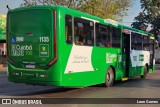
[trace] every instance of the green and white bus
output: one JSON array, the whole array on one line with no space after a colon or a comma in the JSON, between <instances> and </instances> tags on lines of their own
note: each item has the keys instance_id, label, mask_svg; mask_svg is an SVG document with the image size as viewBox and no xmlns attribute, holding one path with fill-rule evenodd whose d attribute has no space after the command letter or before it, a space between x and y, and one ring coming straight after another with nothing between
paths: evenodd
<instances>
[{"instance_id":1,"label":"green and white bus","mask_svg":"<svg viewBox=\"0 0 160 107\"><path fill-rule=\"evenodd\" d=\"M152 34L139 30L124 26L115 21L107 19L103 19L95 16L77 11L67 8L59 6L35 6L31 7L22 7L15 9L9 11L7 15L7 27L8 71L8 75L9 81L17 83L24 83L38 85L49 85L69 87L83 87L98 84L104 83L108 87L112 86L114 81L119 80L126 80L133 77L138 76L142 78L146 78L147 73L150 73L154 71L154 65L155 61L154 56L154 51L155 47L154 43L154 37Z\"/></svg>"}]
</instances>

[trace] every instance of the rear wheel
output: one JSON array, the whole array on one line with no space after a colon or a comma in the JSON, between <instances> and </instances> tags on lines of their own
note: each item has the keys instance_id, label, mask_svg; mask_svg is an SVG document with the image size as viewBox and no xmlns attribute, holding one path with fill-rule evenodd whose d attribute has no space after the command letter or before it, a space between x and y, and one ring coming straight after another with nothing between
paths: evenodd
<instances>
[{"instance_id":1,"label":"rear wheel","mask_svg":"<svg viewBox=\"0 0 160 107\"><path fill-rule=\"evenodd\" d=\"M114 81L114 72L112 68L110 67L109 67L106 73L105 82L105 86L110 87L113 85Z\"/></svg>"},{"instance_id":2,"label":"rear wheel","mask_svg":"<svg viewBox=\"0 0 160 107\"><path fill-rule=\"evenodd\" d=\"M142 77L140 78L146 78L148 73L148 70L146 66L144 68L144 74L140 76Z\"/></svg>"}]
</instances>

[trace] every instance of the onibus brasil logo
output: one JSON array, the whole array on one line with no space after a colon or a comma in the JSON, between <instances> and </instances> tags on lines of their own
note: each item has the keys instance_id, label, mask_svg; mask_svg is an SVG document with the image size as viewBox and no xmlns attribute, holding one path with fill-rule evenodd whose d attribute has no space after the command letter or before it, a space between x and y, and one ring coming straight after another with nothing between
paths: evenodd
<instances>
[{"instance_id":1,"label":"onibus brasil logo","mask_svg":"<svg viewBox=\"0 0 160 107\"><path fill-rule=\"evenodd\" d=\"M0 104L42 104L42 101L40 100L35 99L37 100L34 99L2 99L2 103Z\"/></svg>"}]
</instances>

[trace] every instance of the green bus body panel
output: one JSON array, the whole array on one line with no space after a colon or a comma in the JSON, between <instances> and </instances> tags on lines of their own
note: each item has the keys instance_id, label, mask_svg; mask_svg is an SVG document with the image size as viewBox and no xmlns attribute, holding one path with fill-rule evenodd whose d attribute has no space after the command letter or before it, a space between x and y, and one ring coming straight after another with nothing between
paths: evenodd
<instances>
[{"instance_id":1,"label":"green bus body panel","mask_svg":"<svg viewBox=\"0 0 160 107\"><path fill-rule=\"evenodd\" d=\"M8 37L9 55L10 59L16 64L12 64L10 61L8 64L8 79L13 82L20 83L34 84L45 85L49 85L73 87L82 87L87 86L104 83L105 81L105 77L108 67L112 67L115 73L115 80L120 80L127 75L125 73L123 60L124 56L122 54L122 48L106 48L94 46L88 48L92 48L91 54L90 59L91 57L91 65L93 68L93 70L82 72L74 72L66 71L72 52L75 48L74 45L66 43L65 30L65 15L68 14L74 17L81 17L81 16L95 20L102 24L106 24L103 19L70 9L58 6L36 6L34 7L28 7L15 9L8 12ZM33 46L31 51L32 55L28 55L28 50L24 50L24 56L14 56L12 52L12 48L14 45L27 46ZM136 73L134 68L130 66L132 72L130 72L130 77L139 76L144 74L143 69L145 67L139 67L140 72ZM51 66L46 66L54 57L54 51L57 52L57 61ZM55 33L54 29L56 29L56 35L57 47L55 51L54 49L54 39ZM40 42L40 37L45 37L49 38L49 42ZM54 28L54 10L56 11L56 28ZM123 28L137 31L136 30L120 25L116 26L121 29ZM47 55L42 53L43 49L47 51ZM27 67L33 66L34 64L35 68L27 68ZM150 68L150 73L155 69ZM15 71L18 75L12 75ZM18 37L19 41L18 42L16 37ZM21 40L23 36L24 41ZM138 32L146 33L142 31ZM121 56L122 60L119 59ZM108 24L112 26L114 25ZM47 77L43 76L47 75ZM22 72L22 77L21 75ZM121 46L122 47L122 43Z\"/></svg>"},{"instance_id":2,"label":"green bus body panel","mask_svg":"<svg viewBox=\"0 0 160 107\"><path fill-rule=\"evenodd\" d=\"M9 51L10 49L9 54L10 58L17 64L14 65L18 68L24 68L28 65L30 64L34 64L37 69L39 68L40 69L44 68L46 64L47 63L53 58L54 54L52 49L53 47L53 37L52 39L53 31L53 15L52 10L46 9L31 9L27 10L19 11L15 12L11 12L9 15L9 30L8 28L9 34L8 39ZM43 16L40 15L44 14L43 15Z\"/></svg>"}]
</instances>

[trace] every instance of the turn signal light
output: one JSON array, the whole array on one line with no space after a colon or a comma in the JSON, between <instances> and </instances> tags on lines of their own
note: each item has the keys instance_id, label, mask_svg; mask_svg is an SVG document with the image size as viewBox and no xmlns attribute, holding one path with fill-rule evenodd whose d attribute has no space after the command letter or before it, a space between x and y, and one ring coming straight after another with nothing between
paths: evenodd
<instances>
[{"instance_id":1,"label":"turn signal light","mask_svg":"<svg viewBox=\"0 0 160 107\"><path fill-rule=\"evenodd\" d=\"M13 74L14 75L20 76L19 75L21 74L14 71Z\"/></svg>"},{"instance_id":2,"label":"turn signal light","mask_svg":"<svg viewBox=\"0 0 160 107\"><path fill-rule=\"evenodd\" d=\"M16 75L16 72L13 72L13 75Z\"/></svg>"}]
</instances>

